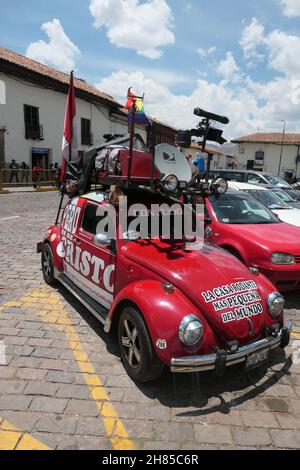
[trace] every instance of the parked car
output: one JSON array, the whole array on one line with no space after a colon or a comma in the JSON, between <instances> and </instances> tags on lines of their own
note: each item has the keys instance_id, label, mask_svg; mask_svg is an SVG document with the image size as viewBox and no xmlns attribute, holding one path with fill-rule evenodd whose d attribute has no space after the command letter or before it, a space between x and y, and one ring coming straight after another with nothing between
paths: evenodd
<instances>
[{"instance_id":1,"label":"parked car","mask_svg":"<svg viewBox=\"0 0 300 470\"><path fill-rule=\"evenodd\" d=\"M273 194L274 194L278 197L284 202L291 207L293 207L299 209L300 209L300 201L291 197L289 194L293 192L283 190L285 189L277 188L272 188L271 190Z\"/></svg>"},{"instance_id":2,"label":"parked car","mask_svg":"<svg viewBox=\"0 0 300 470\"><path fill-rule=\"evenodd\" d=\"M207 225L206 234L208 241L226 250L235 256L248 267L255 266L272 281L280 291L288 291L300 288L300 229L280 221L268 208L257 199L245 193L229 190L222 198L210 197L206 205L207 209L206 220Z\"/></svg>"},{"instance_id":3,"label":"parked car","mask_svg":"<svg viewBox=\"0 0 300 470\"><path fill-rule=\"evenodd\" d=\"M228 181L242 182L247 183L259 185L276 186L276 187L294 189L293 187L288 184L285 180L278 176L273 175L269 173L264 172L241 170L212 170L210 173L210 178L213 179L220 177L220 178L224 178Z\"/></svg>"},{"instance_id":4,"label":"parked car","mask_svg":"<svg viewBox=\"0 0 300 470\"><path fill-rule=\"evenodd\" d=\"M98 207L108 210L104 192L92 192L84 196L71 199L64 211L61 222L49 228L43 240L37 247L41 255L43 276L46 283L52 285L58 282L63 285L104 324L105 333L117 330L122 359L126 370L130 377L140 382L146 382L158 377L167 365L172 371L182 373L213 370L218 374L224 373L227 367L238 363L248 368L258 366L268 358L270 350L279 346L283 348L288 344L292 325L290 321L284 325L283 313L284 299L269 280L255 269L250 269L224 250L209 244L188 248L184 242L155 238L140 240L136 232L122 232L118 217L116 224L117 239L113 240L99 230ZM164 198L146 193L144 197L148 204L165 202ZM140 189L132 196L131 203L142 201L143 193ZM263 208L269 220L280 226L279 222L272 213Z\"/></svg>"},{"instance_id":5,"label":"parked car","mask_svg":"<svg viewBox=\"0 0 300 470\"><path fill-rule=\"evenodd\" d=\"M300 210L290 206L270 190L268 190L264 187L252 185L245 183L241 183L229 182L228 184L229 188L237 191L241 191L245 193L249 194L258 199L264 204L282 221L300 228Z\"/></svg>"}]
</instances>

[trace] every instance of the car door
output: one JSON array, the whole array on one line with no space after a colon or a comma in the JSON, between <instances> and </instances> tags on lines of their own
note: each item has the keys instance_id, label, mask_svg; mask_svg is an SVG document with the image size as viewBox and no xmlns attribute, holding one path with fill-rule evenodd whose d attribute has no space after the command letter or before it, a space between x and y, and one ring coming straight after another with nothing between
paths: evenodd
<instances>
[{"instance_id":1,"label":"car door","mask_svg":"<svg viewBox=\"0 0 300 470\"><path fill-rule=\"evenodd\" d=\"M115 246L100 246L95 243L94 239L96 234L98 234L97 227L103 216L98 216L97 211L99 204L87 200L85 204L82 208L83 213L76 232L75 251L73 254L73 266L69 266L65 273L72 281L94 300L103 306L108 309L111 307L114 297L116 258Z\"/></svg>"}]
</instances>

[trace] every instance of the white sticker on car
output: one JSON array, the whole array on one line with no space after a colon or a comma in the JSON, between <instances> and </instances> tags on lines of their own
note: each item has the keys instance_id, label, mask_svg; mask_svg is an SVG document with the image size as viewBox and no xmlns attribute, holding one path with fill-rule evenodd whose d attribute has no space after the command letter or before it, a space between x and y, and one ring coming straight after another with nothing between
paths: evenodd
<instances>
[{"instance_id":1,"label":"white sticker on car","mask_svg":"<svg viewBox=\"0 0 300 470\"><path fill-rule=\"evenodd\" d=\"M240 321L263 313L262 299L258 291L258 286L256 282L252 280L240 282L220 286L208 291L202 292L202 296L207 304L211 304L215 312L220 312L221 316L223 323L229 323L235 321ZM223 313L221 311L228 310Z\"/></svg>"}]
</instances>

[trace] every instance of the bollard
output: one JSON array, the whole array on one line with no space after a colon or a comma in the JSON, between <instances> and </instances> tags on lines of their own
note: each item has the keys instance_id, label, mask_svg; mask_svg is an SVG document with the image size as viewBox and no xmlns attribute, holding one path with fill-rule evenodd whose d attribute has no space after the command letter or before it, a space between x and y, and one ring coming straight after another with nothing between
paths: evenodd
<instances>
[{"instance_id":1,"label":"bollard","mask_svg":"<svg viewBox=\"0 0 300 470\"><path fill-rule=\"evenodd\" d=\"M8 194L9 192L9 191L4 189L4 171L5 171L4 169L0 169L0 194Z\"/></svg>"}]
</instances>

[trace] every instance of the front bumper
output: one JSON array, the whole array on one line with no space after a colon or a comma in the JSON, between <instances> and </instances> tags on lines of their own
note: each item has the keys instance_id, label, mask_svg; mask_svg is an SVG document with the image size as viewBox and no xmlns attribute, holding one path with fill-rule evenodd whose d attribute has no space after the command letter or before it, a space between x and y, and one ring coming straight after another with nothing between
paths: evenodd
<instances>
[{"instance_id":1,"label":"front bumper","mask_svg":"<svg viewBox=\"0 0 300 470\"><path fill-rule=\"evenodd\" d=\"M272 350L280 346L280 347L284 348L289 344L290 336L292 329L292 322L287 322L279 333L275 336L270 336L251 344L249 344L238 349L237 353L231 353L224 351L209 355L185 357L181 358L173 358L171 361L171 371L175 373L184 373L199 372L211 370L224 371L225 373L226 368L246 361L246 360L249 355L264 349Z\"/></svg>"}]
</instances>

